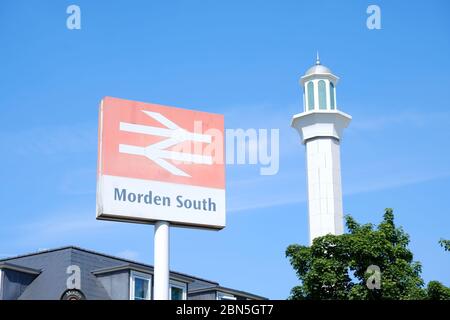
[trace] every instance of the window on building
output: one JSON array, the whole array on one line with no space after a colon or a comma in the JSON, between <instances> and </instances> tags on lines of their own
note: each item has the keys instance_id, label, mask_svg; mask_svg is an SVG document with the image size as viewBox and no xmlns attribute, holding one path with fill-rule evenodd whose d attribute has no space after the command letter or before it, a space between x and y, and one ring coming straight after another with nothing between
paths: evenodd
<instances>
[{"instance_id":1,"label":"window on building","mask_svg":"<svg viewBox=\"0 0 450 320\"><path fill-rule=\"evenodd\" d=\"M221 292L218 292L217 295L217 300L236 300L238 299L234 296L233 295Z\"/></svg>"},{"instance_id":2,"label":"window on building","mask_svg":"<svg viewBox=\"0 0 450 320\"><path fill-rule=\"evenodd\" d=\"M334 110L335 108L335 92L334 85L330 80L330 108Z\"/></svg>"},{"instance_id":3,"label":"window on building","mask_svg":"<svg viewBox=\"0 0 450 320\"><path fill-rule=\"evenodd\" d=\"M151 300L151 276L147 274L132 271L131 273L130 290L130 294L131 300Z\"/></svg>"},{"instance_id":4,"label":"window on building","mask_svg":"<svg viewBox=\"0 0 450 320\"><path fill-rule=\"evenodd\" d=\"M172 280L170 282L170 296L171 300L186 300L187 288L187 287L186 283L181 282Z\"/></svg>"},{"instance_id":5,"label":"window on building","mask_svg":"<svg viewBox=\"0 0 450 320\"><path fill-rule=\"evenodd\" d=\"M0 269L0 297L2 294L2 269Z\"/></svg>"},{"instance_id":6,"label":"window on building","mask_svg":"<svg viewBox=\"0 0 450 320\"><path fill-rule=\"evenodd\" d=\"M314 85L312 81L310 81L309 83L308 81L307 87L308 105L308 110L313 110L314 108Z\"/></svg>"},{"instance_id":7,"label":"window on building","mask_svg":"<svg viewBox=\"0 0 450 320\"><path fill-rule=\"evenodd\" d=\"M184 300L183 297L184 292L183 289L176 287L171 287L171 300Z\"/></svg>"},{"instance_id":8,"label":"window on building","mask_svg":"<svg viewBox=\"0 0 450 320\"><path fill-rule=\"evenodd\" d=\"M323 109L322 110L326 109L326 84L324 80L320 80L318 83L319 104L319 109Z\"/></svg>"}]
</instances>

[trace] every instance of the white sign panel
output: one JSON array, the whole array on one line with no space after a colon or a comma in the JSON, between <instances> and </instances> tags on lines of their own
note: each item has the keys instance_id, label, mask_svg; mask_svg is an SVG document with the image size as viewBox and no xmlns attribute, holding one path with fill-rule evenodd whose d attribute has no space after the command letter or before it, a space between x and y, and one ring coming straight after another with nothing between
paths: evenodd
<instances>
[{"instance_id":1,"label":"white sign panel","mask_svg":"<svg viewBox=\"0 0 450 320\"><path fill-rule=\"evenodd\" d=\"M168 221L174 225L219 229L225 227L225 195L224 136L224 123L221 115L107 97L102 100L100 109L99 132L99 150L97 188L97 218L101 219L148 223L159 221Z\"/></svg>"}]
</instances>

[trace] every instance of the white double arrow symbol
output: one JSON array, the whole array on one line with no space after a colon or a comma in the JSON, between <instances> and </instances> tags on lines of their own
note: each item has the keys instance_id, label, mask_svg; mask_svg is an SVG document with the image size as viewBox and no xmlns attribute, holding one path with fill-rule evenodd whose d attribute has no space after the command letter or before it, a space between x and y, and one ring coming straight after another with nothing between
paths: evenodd
<instances>
[{"instance_id":1,"label":"white double arrow symbol","mask_svg":"<svg viewBox=\"0 0 450 320\"><path fill-rule=\"evenodd\" d=\"M168 139L143 147L123 144L119 144L119 152L128 154L145 156L166 170L174 175L181 176L190 177L190 175L167 161L165 159L181 161L188 163L203 164L212 165L212 157L195 154L165 150L182 142L189 141L207 143L211 143L213 136L190 132L180 127L159 113L150 111L143 110L143 112L166 127L166 128L155 127L124 122L120 122L120 130L130 132L156 136L167 137Z\"/></svg>"}]
</instances>

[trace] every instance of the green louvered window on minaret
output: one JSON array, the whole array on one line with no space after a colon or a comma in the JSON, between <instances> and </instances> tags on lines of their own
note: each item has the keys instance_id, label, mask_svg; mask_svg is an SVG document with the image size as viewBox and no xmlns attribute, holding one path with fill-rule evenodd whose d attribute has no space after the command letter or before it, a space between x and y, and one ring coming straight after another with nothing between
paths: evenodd
<instances>
[{"instance_id":1,"label":"green louvered window on minaret","mask_svg":"<svg viewBox=\"0 0 450 320\"><path fill-rule=\"evenodd\" d=\"M319 102L319 109L324 110L326 110L327 106L326 101L326 84L324 80L320 80L318 83Z\"/></svg>"},{"instance_id":2,"label":"green louvered window on minaret","mask_svg":"<svg viewBox=\"0 0 450 320\"><path fill-rule=\"evenodd\" d=\"M311 81L307 84L308 100L308 110L313 110L314 108L314 85L312 81Z\"/></svg>"}]
</instances>

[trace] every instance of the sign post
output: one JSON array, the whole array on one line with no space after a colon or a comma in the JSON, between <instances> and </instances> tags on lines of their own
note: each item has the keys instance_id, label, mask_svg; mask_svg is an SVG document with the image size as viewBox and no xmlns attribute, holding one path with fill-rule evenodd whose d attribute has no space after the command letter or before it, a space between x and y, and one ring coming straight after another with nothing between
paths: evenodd
<instances>
[{"instance_id":1,"label":"sign post","mask_svg":"<svg viewBox=\"0 0 450 320\"><path fill-rule=\"evenodd\" d=\"M169 271L170 237L170 226L169 222L163 221L159 221L155 223L154 240L154 300L169 300Z\"/></svg>"},{"instance_id":2,"label":"sign post","mask_svg":"<svg viewBox=\"0 0 450 320\"><path fill-rule=\"evenodd\" d=\"M154 239L154 300L169 300L169 238L170 226L179 226L215 230L219 230L225 227L225 176L224 153L224 123L222 115L107 97L101 101L99 121L99 149L97 183L97 219L151 224L155 224Z\"/></svg>"}]
</instances>

